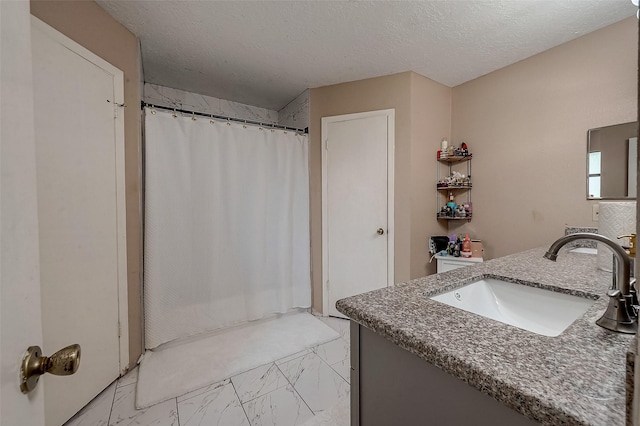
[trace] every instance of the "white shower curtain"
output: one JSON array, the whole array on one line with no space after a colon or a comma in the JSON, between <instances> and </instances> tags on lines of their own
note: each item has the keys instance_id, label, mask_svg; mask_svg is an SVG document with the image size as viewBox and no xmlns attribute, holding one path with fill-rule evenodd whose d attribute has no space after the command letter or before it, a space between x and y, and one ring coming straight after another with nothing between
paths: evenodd
<instances>
[{"instance_id":1,"label":"white shower curtain","mask_svg":"<svg viewBox=\"0 0 640 426\"><path fill-rule=\"evenodd\" d=\"M209 118L174 117L169 113L158 111L152 115L147 108L145 115L145 217L144 298L146 348L151 348L175 339L297 308L310 307L310 268L308 168L308 136L280 130L220 121L211 124Z\"/></svg>"}]
</instances>

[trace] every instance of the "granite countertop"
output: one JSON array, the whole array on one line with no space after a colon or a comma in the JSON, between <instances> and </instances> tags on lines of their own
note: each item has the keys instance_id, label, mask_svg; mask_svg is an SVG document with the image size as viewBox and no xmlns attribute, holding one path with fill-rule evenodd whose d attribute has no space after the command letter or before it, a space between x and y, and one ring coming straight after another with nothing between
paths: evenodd
<instances>
[{"instance_id":1,"label":"granite countertop","mask_svg":"<svg viewBox=\"0 0 640 426\"><path fill-rule=\"evenodd\" d=\"M556 263L543 258L546 248L539 248L447 272L417 279L390 287L339 300L336 305L338 310L353 320L530 418L545 425L624 425L628 404L626 400L627 355L632 352L636 337L606 330L594 324L607 307L608 299L605 294L611 283L611 274L596 270L596 255L567 252L568 248L562 248ZM597 299L591 308L557 337L547 337L495 321L430 300L431 296L483 278L497 278Z\"/></svg>"}]
</instances>

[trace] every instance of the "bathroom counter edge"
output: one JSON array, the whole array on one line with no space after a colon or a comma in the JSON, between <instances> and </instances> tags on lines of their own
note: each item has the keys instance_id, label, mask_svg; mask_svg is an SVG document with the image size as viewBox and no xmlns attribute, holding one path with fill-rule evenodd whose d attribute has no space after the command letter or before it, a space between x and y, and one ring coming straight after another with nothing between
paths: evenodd
<instances>
[{"instance_id":1,"label":"bathroom counter edge","mask_svg":"<svg viewBox=\"0 0 640 426\"><path fill-rule=\"evenodd\" d=\"M542 258L547 248L538 248L443 273L427 276L386 288L339 300L336 305L338 310L353 320L526 416L543 424L592 425L625 424L625 414L630 408L626 390L628 363L633 361L637 345L635 336L614 333L597 326L595 322L605 310L608 301L605 294L611 283L611 274L596 269L596 255L572 253L563 248L556 263ZM429 300L430 296L487 277L501 278L521 284L538 286L597 299L591 308L557 337L542 336Z\"/></svg>"}]
</instances>

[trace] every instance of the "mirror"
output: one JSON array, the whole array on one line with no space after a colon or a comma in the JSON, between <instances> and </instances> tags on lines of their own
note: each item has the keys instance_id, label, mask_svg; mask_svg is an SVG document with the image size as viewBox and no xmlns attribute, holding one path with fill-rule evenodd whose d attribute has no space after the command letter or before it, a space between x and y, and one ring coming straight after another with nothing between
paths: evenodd
<instances>
[{"instance_id":1,"label":"mirror","mask_svg":"<svg viewBox=\"0 0 640 426\"><path fill-rule=\"evenodd\" d=\"M637 153L637 140L638 122L632 122L588 130L587 163L587 199L636 199Z\"/></svg>"}]
</instances>

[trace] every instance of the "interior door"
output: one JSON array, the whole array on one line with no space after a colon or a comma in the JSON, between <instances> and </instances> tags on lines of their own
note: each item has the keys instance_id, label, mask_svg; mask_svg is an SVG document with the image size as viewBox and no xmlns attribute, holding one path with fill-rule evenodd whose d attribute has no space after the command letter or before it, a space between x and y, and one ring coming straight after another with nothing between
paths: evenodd
<instances>
[{"instance_id":1,"label":"interior door","mask_svg":"<svg viewBox=\"0 0 640 426\"><path fill-rule=\"evenodd\" d=\"M335 309L335 302L342 298L384 287L393 283L393 265L392 209L389 200L393 182L389 167L393 150L392 136L393 122L393 110L323 118L324 163L323 222L324 247L323 266L328 315L345 317Z\"/></svg>"},{"instance_id":2,"label":"interior door","mask_svg":"<svg viewBox=\"0 0 640 426\"><path fill-rule=\"evenodd\" d=\"M19 379L20 362L28 346L42 345L38 264L38 229L33 119L33 96L31 72L29 3L0 1L0 8L0 142L0 310L0 424L16 426L42 426L44 422L44 408L42 386L38 387L28 396L21 393Z\"/></svg>"},{"instance_id":3,"label":"interior door","mask_svg":"<svg viewBox=\"0 0 640 426\"><path fill-rule=\"evenodd\" d=\"M124 251L124 204L122 158L122 113L117 113L123 94L122 73L40 21L33 17L32 38L37 179L43 334L43 351L50 354L72 342L80 344L82 353L81 367L75 375L67 377L48 376L44 384L46 426L60 426L119 376L121 347L126 341L120 338L119 309L126 313L126 303L119 303L119 292L126 282L126 259Z\"/></svg>"}]
</instances>

